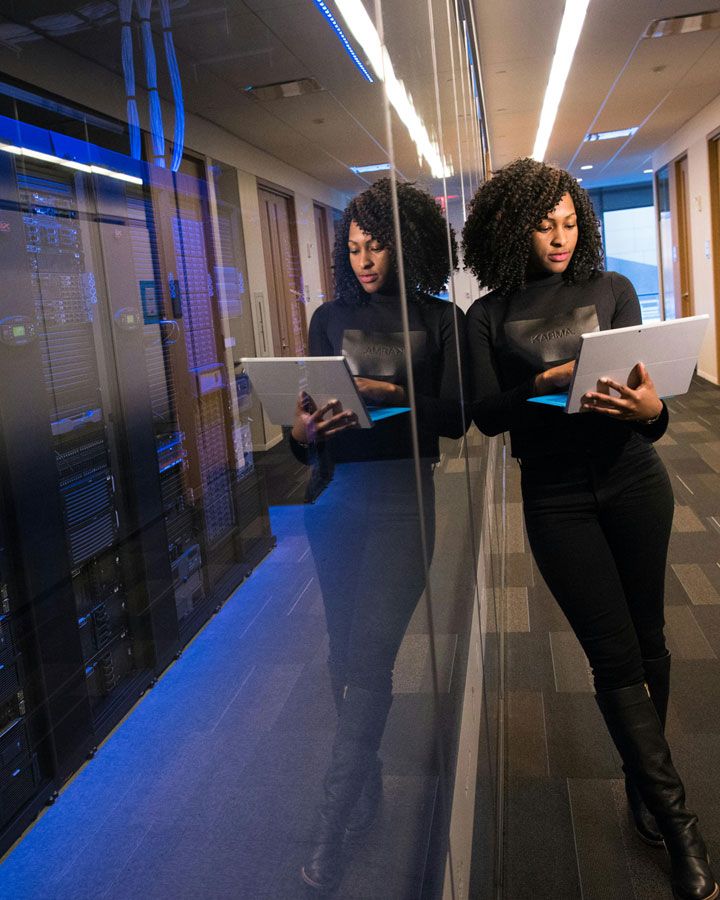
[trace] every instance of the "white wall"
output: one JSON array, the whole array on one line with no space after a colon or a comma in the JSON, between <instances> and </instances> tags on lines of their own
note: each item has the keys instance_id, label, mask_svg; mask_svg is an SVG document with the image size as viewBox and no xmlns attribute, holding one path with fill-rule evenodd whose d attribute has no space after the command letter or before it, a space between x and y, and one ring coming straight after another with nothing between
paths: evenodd
<instances>
[{"instance_id":1,"label":"white wall","mask_svg":"<svg viewBox=\"0 0 720 900\"><path fill-rule=\"evenodd\" d=\"M720 290L720 285L714 285L712 258L712 228L710 203L711 191L708 146L708 139L720 126L720 95L679 129L667 142L657 149L653 155L653 169L657 170L687 152L690 204L691 262L695 310L697 314L708 313L710 317L710 326L702 347L698 368L699 374L716 384L720 383L716 350L716 330L720 325L717 320L715 308L715 289Z\"/></svg>"}]
</instances>

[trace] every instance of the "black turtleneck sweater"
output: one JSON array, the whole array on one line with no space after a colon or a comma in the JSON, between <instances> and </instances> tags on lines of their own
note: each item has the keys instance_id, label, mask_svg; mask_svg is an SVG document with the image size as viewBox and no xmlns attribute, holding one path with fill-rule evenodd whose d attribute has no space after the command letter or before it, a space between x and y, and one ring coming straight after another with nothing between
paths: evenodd
<instances>
[{"instance_id":1,"label":"black turtleneck sweater","mask_svg":"<svg viewBox=\"0 0 720 900\"><path fill-rule=\"evenodd\" d=\"M534 378L540 372L573 359L577 352L581 333L641 324L640 304L633 286L624 276L611 272L600 272L587 282L580 284L566 284L561 274L540 277L507 297L494 291L475 301L466 316L470 351L473 406L472 416L479 429L490 436L509 430L513 457L537 457L563 453L598 452L621 445L635 432L652 441L661 437L667 426L667 409L664 404L660 419L652 425L631 424L613 420L601 414L583 413L569 415L559 408L527 402L534 393Z\"/></svg>"},{"instance_id":2,"label":"black turtleneck sweater","mask_svg":"<svg viewBox=\"0 0 720 900\"><path fill-rule=\"evenodd\" d=\"M439 454L439 435L458 439L464 431L455 331L457 320L460 349L464 353L466 343L464 314L451 303L426 295L419 295L408 303L408 311L420 453L422 457L436 459ZM314 312L309 329L309 356L345 356L354 375L407 386L406 363L400 297L372 294L361 303L349 305L334 301L325 303ZM412 457L411 421L408 412L378 422L368 429L353 429L340 433L327 442L327 448L335 462L350 462Z\"/></svg>"}]
</instances>

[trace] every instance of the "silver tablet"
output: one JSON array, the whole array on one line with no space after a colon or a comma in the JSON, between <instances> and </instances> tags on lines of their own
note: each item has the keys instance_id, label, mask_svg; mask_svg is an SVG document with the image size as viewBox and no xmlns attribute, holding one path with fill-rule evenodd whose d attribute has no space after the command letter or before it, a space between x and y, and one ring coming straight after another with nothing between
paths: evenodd
<instances>
[{"instance_id":1,"label":"silver tablet","mask_svg":"<svg viewBox=\"0 0 720 900\"><path fill-rule=\"evenodd\" d=\"M582 334L572 382L567 394L555 394L529 398L534 402L557 406L569 413L579 413L583 394L589 391L607 391L598 381L604 376L626 385L633 367L640 361L646 366L659 397L669 397L683 394L688 391L709 319L708 314L679 319Z\"/></svg>"},{"instance_id":2,"label":"silver tablet","mask_svg":"<svg viewBox=\"0 0 720 900\"><path fill-rule=\"evenodd\" d=\"M410 411L407 407L370 407L366 405L358 391L345 357L280 357L244 358L240 361L244 367L270 421L277 425L289 425L293 423L298 395L302 390L307 391L319 408L330 400L338 400L344 409L352 409L357 415L361 428L369 428L379 420Z\"/></svg>"},{"instance_id":3,"label":"silver tablet","mask_svg":"<svg viewBox=\"0 0 720 900\"><path fill-rule=\"evenodd\" d=\"M582 395L588 391L598 391L600 377L608 377L625 385L632 369L638 361L644 364L649 373L659 397L669 397L683 394L688 391L708 322L708 315L701 315L662 322L583 334L573 379L570 388L566 412L579 412Z\"/></svg>"}]
</instances>

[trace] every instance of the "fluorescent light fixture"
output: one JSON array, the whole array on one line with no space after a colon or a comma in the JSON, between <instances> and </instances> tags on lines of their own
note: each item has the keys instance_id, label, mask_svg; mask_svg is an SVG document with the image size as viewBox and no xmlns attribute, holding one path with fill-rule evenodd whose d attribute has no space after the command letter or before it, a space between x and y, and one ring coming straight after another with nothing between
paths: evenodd
<instances>
[{"instance_id":1,"label":"fluorescent light fixture","mask_svg":"<svg viewBox=\"0 0 720 900\"><path fill-rule=\"evenodd\" d=\"M90 168L93 174L103 175L109 177L129 183L141 185L143 184L143 180L139 177L120 172L113 171L96 165L91 165Z\"/></svg>"},{"instance_id":2,"label":"fluorescent light fixture","mask_svg":"<svg viewBox=\"0 0 720 900\"><path fill-rule=\"evenodd\" d=\"M646 38L658 38L720 28L720 11L715 10L686 15L682 15L656 20L650 23L642 37Z\"/></svg>"},{"instance_id":3,"label":"fluorescent light fixture","mask_svg":"<svg viewBox=\"0 0 720 900\"><path fill-rule=\"evenodd\" d=\"M565 8L561 24L550 74L547 85L532 157L537 160L542 161L545 155L567 79L585 19L590 0L566 0Z\"/></svg>"},{"instance_id":4,"label":"fluorescent light fixture","mask_svg":"<svg viewBox=\"0 0 720 900\"><path fill-rule=\"evenodd\" d=\"M580 170L587 171L591 170L595 167L592 165L583 165L580 168L582 169Z\"/></svg>"},{"instance_id":5,"label":"fluorescent light fixture","mask_svg":"<svg viewBox=\"0 0 720 900\"><path fill-rule=\"evenodd\" d=\"M439 178L451 176L454 171L451 165L441 156L437 142L432 139L416 110L412 99L401 80L397 79L390 56L364 6L361 0L334 0L353 36L365 53L376 76L384 83L388 99L408 131L417 149L419 157L426 160L434 177Z\"/></svg>"},{"instance_id":6,"label":"fluorescent light fixture","mask_svg":"<svg viewBox=\"0 0 720 900\"><path fill-rule=\"evenodd\" d=\"M389 170L391 167L390 163L379 163L381 164L376 164L360 166L350 166L351 171L357 174L376 172Z\"/></svg>"},{"instance_id":7,"label":"fluorescent light fixture","mask_svg":"<svg viewBox=\"0 0 720 900\"><path fill-rule=\"evenodd\" d=\"M369 72L356 53L340 25L326 4L323 0L314 0L314 3L323 14L338 37L345 50L361 73L365 79L373 84L374 80Z\"/></svg>"},{"instance_id":8,"label":"fluorescent light fixture","mask_svg":"<svg viewBox=\"0 0 720 900\"><path fill-rule=\"evenodd\" d=\"M577 183L581 183L583 180L583 178L581 177L577 177L576 180Z\"/></svg>"},{"instance_id":9,"label":"fluorescent light fixture","mask_svg":"<svg viewBox=\"0 0 720 900\"><path fill-rule=\"evenodd\" d=\"M638 126L628 128L604 132L590 133L585 136L585 141L590 142L615 139L633 136L638 131Z\"/></svg>"},{"instance_id":10,"label":"fluorescent light fixture","mask_svg":"<svg viewBox=\"0 0 720 900\"><path fill-rule=\"evenodd\" d=\"M643 174L651 174L653 173L653 169L652 168L648 168L643 170Z\"/></svg>"},{"instance_id":11,"label":"fluorescent light fixture","mask_svg":"<svg viewBox=\"0 0 720 900\"><path fill-rule=\"evenodd\" d=\"M102 175L126 182L141 185L144 181L139 177L120 172L113 171L100 166L82 163L69 159L65 159L43 152L4 143L0 143L0 150L16 155L39 160L89 174Z\"/></svg>"}]
</instances>

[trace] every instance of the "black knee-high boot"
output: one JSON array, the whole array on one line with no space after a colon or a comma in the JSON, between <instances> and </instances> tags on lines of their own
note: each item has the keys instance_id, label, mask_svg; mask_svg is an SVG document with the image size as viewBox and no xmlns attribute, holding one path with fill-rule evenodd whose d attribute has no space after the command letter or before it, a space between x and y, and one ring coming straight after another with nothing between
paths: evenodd
<instances>
[{"instance_id":1,"label":"black knee-high boot","mask_svg":"<svg viewBox=\"0 0 720 900\"><path fill-rule=\"evenodd\" d=\"M638 684L611 691L600 692L595 696L614 742L623 760L626 770L637 787L648 809L654 817L664 840L671 861L673 894L676 900L714 900L720 893L710 867L707 851L698 827L697 817L686 808L684 787L673 765L670 752L658 717L645 685Z\"/></svg>"},{"instance_id":2,"label":"black knee-high boot","mask_svg":"<svg viewBox=\"0 0 720 900\"><path fill-rule=\"evenodd\" d=\"M383 796L382 763L379 755L375 753L366 777L359 797L349 817L346 830L349 837L356 838L366 833L373 825ZM328 662L331 686L336 712L340 715L346 686L345 669L339 665L331 658Z\"/></svg>"},{"instance_id":3,"label":"black knee-high boot","mask_svg":"<svg viewBox=\"0 0 720 900\"><path fill-rule=\"evenodd\" d=\"M359 797L377 753L392 700L391 693L369 691L352 684L345 687L330 763L323 784L324 796L320 807L311 849L302 870L303 880L312 887L327 891L337 886L341 880L343 868L343 842L350 815Z\"/></svg>"},{"instance_id":4,"label":"black knee-high boot","mask_svg":"<svg viewBox=\"0 0 720 900\"><path fill-rule=\"evenodd\" d=\"M665 729L669 696L671 660L671 655L667 652L666 655L655 659L642 659L648 689L663 730ZM625 791L637 833L643 841L654 846L664 846L664 841L654 818L645 805L638 789L630 776L626 772L625 779Z\"/></svg>"}]
</instances>

